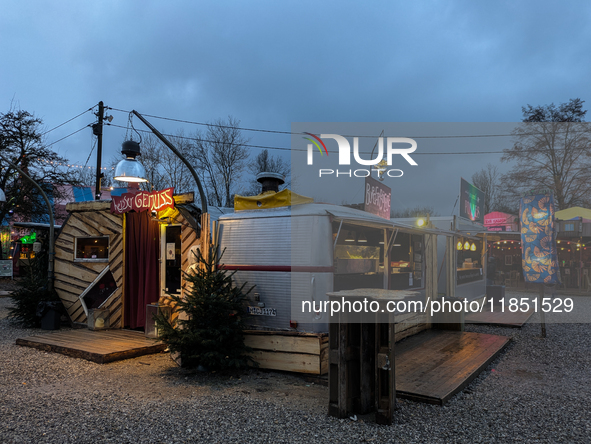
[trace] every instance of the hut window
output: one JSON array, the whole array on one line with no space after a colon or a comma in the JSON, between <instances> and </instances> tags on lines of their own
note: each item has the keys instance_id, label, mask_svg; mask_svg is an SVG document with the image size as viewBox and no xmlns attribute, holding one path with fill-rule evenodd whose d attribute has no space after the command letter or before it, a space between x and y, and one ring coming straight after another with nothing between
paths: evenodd
<instances>
[{"instance_id":1,"label":"hut window","mask_svg":"<svg viewBox=\"0 0 591 444\"><path fill-rule=\"evenodd\" d=\"M100 237L77 237L75 241L75 260L88 261L100 261L104 262L108 261L109 253L109 236L102 236Z\"/></svg>"}]
</instances>

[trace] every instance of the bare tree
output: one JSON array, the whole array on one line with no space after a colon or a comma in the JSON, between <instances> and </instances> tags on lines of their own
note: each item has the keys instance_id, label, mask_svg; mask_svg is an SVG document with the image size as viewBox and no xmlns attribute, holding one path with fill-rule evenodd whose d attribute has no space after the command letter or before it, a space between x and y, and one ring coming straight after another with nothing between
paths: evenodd
<instances>
[{"instance_id":1,"label":"bare tree","mask_svg":"<svg viewBox=\"0 0 591 444\"><path fill-rule=\"evenodd\" d=\"M72 184L77 185L88 186L94 188L96 185L96 171L95 167L85 167L74 170L71 175L72 177ZM101 187L109 187L113 185L113 171L111 167L107 167L103 166L103 176L101 180Z\"/></svg>"},{"instance_id":2,"label":"bare tree","mask_svg":"<svg viewBox=\"0 0 591 444\"><path fill-rule=\"evenodd\" d=\"M233 206L233 196L237 190L239 182L247 167L247 162L249 155L244 145L249 141L243 137L239 127L239 121L230 116L227 120L219 119L209 125L205 133L199 132L195 134L195 142L191 156L193 161L203 173L203 181L210 204L217 206Z\"/></svg>"},{"instance_id":3,"label":"bare tree","mask_svg":"<svg viewBox=\"0 0 591 444\"><path fill-rule=\"evenodd\" d=\"M488 163L487 166L471 176L472 184L482 191L485 195L485 199L484 214L488 214L492 211L498 210L500 203L501 181L501 176L498 170L497 166Z\"/></svg>"},{"instance_id":4,"label":"bare tree","mask_svg":"<svg viewBox=\"0 0 591 444\"><path fill-rule=\"evenodd\" d=\"M433 207L429 206L415 206L417 207L391 211L391 218L407 218L425 216L429 215L427 216L434 217L439 215L435 212Z\"/></svg>"},{"instance_id":5,"label":"bare tree","mask_svg":"<svg viewBox=\"0 0 591 444\"><path fill-rule=\"evenodd\" d=\"M180 193L193 191L196 185L190 172L180 159L167 147L163 145L161 141L151 134L143 137L141 143L141 154L138 158L146 170L146 177L149 181L145 189L152 190L158 190L170 187L174 187L176 193ZM191 153L192 144L189 138L185 137L183 131L179 130L175 136L168 136L168 139L184 157L190 157Z\"/></svg>"},{"instance_id":6,"label":"bare tree","mask_svg":"<svg viewBox=\"0 0 591 444\"><path fill-rule=\"evenodd\" d=\"M503 176L504 192L513 202L518 202L520 195L531 190L547 189L553 193L558 210L576 206L586 206L590 205L591 187L591 126L583 121L587 110L582 109L583 101L579 99L572 99L558 106L552 105L533 107L529 105L523 108L523 123L513 131L515 142L512 148L505 150L502 161L514 161L515 165L509 173Z\"/></svg>"},{"instance_id":7,"label":"bare tree","mask_svg":"<svg viewBox=\"0 0 591 444\"><path fill-rule=\"evenodd\" d=\"M290 177L291 169L289 164L283 158L270 155L267 149L264 149L248 165L248 170L254 176L249 182L249 188L244 191L247 195L256 195L260 193L261 185L256 181L256 177L259 173L266 172L278 173L284 176L285 183L279 188L282 189L289 187L290 183Z\"/></svg>"},{"instance_id":8,"label":"bare tree","mask_svg":"<svg viewBox=\"0 0 591 444\"><path fill-rule=\"evenodd\" d=\"M74 179L71 172L62 170L60 166L68 161L45 146L41 130L43 121L27 111L12 109L6 113L0 113L0 153L16 165L49 192L53 194L54 199L59 199L60 189L53 186L72 182ZM0 188L5 192L7 201L0 204L0 221L4 221L6 217L14 214L25 220L40 221L46 221L47 209L46 204L36 188L10 165L0 159Z\"/></svg>"}]
</instances>

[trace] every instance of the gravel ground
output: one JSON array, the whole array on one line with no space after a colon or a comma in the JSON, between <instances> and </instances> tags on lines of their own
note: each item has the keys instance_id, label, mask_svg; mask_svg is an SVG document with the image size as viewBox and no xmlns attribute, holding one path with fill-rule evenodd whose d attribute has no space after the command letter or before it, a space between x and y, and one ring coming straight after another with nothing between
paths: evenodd
<instances>
[{"instance_id":1,"label":"gravel ground","mask_svg":"<svg viewBox=\"0 0 591 444\"><path fill-rule=\"evenodd\" d=\"M114 442L120 443L233 442L303 442L494 443L532 442L549 443L591 443L591 332L588 324L553 324L548 326L548 339L540 339L539 324L528 324L522 330L481 326L467 326L467 330L512 336L512 344L468 388L442 407L400 400L395 425L386 428L369 421L340 420L326 416L328 388L310 383L296 376L253 370L238 377L225 377L191 373L175 366L166 353L103 365L14 345L16 338L42 332L38 330L16 328L5 319L10 298L0 298L0 443L81 443Z\"/></svg>"}]
</instances>

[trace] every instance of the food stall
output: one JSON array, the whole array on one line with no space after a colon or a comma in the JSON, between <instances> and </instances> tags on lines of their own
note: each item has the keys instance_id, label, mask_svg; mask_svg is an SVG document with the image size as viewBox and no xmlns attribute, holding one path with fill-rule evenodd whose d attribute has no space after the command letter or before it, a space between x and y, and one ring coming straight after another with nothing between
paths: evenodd
<instances>
[{"instance_id":1,"label":"food stall","mask_svg":"<svg viewBox=\"0 0 591 444\"><path fill-rule=\"evenodd\" d=\"M181 271L187 269L191 260L191 248L199 243L200 229L199 224L200 210L193 205L193 193L173 195L173 188L150 193L138 190L107 200L69 203L66 207L68 216L55 242L55 288L72 322L88 324L89 316L94 311L101 312L100 316L92 319L99 322L88 327L142 329L146 325L146 305L165 301L168 293L182 292L184 285Z\"/></svg>"},{"instance_id":2,"label":"food stall","mask_svg":"<svg viewBox=\"0 0 591 444\"><path fill-rule=\"evenodd\" d=\"M438 247L438 262L441 266L445 258L453 263L455 268L455 273L451 279L444 273L438 273L438 294L452 295L470 301L484 297L486 293L486 278L487 236L483 225L457 216L450 217L431 217L430 221L437 228L454 232L454 238L440 239Z\"/></svg>"}]
</instances>

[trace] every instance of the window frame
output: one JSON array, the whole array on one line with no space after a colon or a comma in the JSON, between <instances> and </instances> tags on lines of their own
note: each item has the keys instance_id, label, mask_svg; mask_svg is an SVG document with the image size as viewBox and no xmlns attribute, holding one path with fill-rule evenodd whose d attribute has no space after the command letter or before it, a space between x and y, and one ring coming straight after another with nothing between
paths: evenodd
<instances>
[{"instance_id":1,"label":"window frame","mask_svg":"<svg viewBox=\"0 0 591 444\"><path fill-rule=\"evenodd\" d=\"M85 262L104 263L108 263L110 254L110 235L103 235L101 236L76 236L74 241L74 245L73 258L74 262ZM77 258L78 242L79 239L99 239L102 238L107 238L107 258Z\"/></svg>"}]
</instances>

